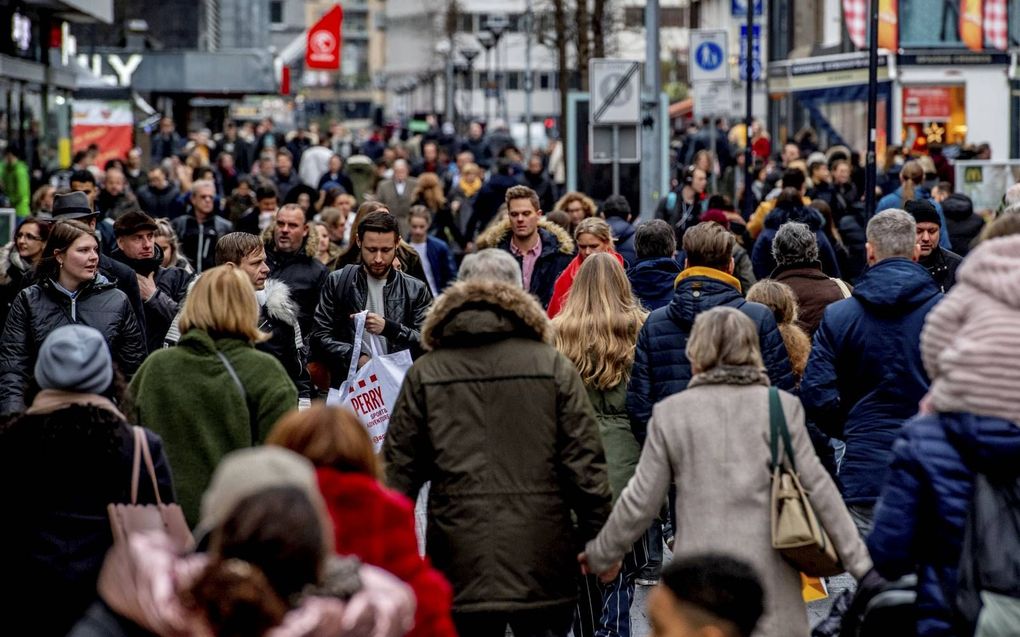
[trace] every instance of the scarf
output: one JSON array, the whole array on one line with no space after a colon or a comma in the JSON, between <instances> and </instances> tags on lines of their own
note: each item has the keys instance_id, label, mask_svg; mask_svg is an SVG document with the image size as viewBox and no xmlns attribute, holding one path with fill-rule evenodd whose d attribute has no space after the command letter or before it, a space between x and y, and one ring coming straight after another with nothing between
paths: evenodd
<instances>
[{"instance_id":1,"label":"scarf","mask_svg":"<svg viewBox=\"0 0 1020 637\"><path fill-rule=\"evenodd\" d=\"M721 365L694 375L687 388L706 385L759 385L770 386L770 381L764 369L750 365L738 366Z\"/></svg>"},{"instance_id":2,"label":"scarf","mask_svg":"<svg viewBox=\"0 0 1020 637\"><path fill-rule=\"evenodd\" d=\"M461 190L467 198L471 198L479 191L482 186L482 179L477 179L473 182L468 182L462 177L459 181L459 186Z\"/></svg>"},{"instance_id":3,"label":"scarf","mask_svg":"<svg viewBox=\"0 0 1020 637\"><path fill-rule=\"evenodd\" d=\"M38 415L49 414L69 407L73 405L85 405L92 406L109 411L123 420L128 420L109 399L97 394L73 392L53 389L43 389L36 395L31 406L26 410L25 415Z\"/></svg>"}]
</instances>

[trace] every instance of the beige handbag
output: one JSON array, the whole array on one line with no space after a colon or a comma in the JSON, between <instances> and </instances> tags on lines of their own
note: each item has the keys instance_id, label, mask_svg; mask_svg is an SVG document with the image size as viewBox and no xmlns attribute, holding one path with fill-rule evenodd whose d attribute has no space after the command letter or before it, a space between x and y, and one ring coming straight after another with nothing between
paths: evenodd
<instances>
[{"instance_id":1,"label":"beige handbag","mask_svg":"<svg viewBox=\"0 0 1020 637\"><path fill-rule=\"evenodd\" d=\"M181 552L186 552L193 547L193 538L181 508L176 504L164 504L159 493L158 483L150 451L144 430L140 427L133 426L134 448L131 483L131 504L112 503L107 506L114 542L119 543L126 542L129 536L139 532L162 529ZM137 504L141 461L143 457L156 499L156 504Z\"/></svg>"},{"instance_id":2,"label":"beige handbag","mask_svg":"<svg viewBox=\"0 0 1020 637\"><path fill-rule=\"evenodd\" d=\"M808 576L823 577L836 575L845 571L825 530L819 522L797 475L790 436L777 389L770 386L770 436L772 477L770 506L771 510L771 531L772 545L793 566ZM779 447L780 437L782 439L786 463L781 461Z\"/></svg>"}]
</instances>

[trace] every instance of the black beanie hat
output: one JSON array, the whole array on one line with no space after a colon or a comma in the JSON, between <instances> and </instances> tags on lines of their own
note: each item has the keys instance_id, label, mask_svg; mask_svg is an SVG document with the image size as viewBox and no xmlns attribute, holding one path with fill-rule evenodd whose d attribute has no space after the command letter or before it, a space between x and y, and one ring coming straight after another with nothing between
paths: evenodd
<instances>
[{"instance_id":1,"label":"black beanie hat","mask_svg":"<svg viewBox=\"0 0 1020 637\"><path fill-rule=\"evenodd\" d=\"M935 223L941 227L942 224L941 219L934 205L928 201L924 200L912 200L905 203L904 208L906 212L912 215L917 223Z\"/></svg>"}]
</instances>

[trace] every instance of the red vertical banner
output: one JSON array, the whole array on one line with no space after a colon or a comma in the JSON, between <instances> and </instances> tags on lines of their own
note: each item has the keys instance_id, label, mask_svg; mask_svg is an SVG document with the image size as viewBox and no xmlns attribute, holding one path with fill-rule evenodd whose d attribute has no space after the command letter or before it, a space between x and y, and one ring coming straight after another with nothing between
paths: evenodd
<instances>
[{"instance_id":1,"label":"red vertical banner","mask_svg":"<svg viewBox=\"0 0 1020 637\"><path fill-rule=\"evenodd\" d=\"M983 27L983 13L982 0L961 0L959 28L962 42L972 51L982 51L984 47L983 38L984 34Z\"/></svg>"},{"instance_id":2,"label":"red vertical banner","mask_svg":"<svg viewBox=\"0 0 1020 637\"><path fill-rule=\"evenodd\" d=\"M341 45L341 28L343 17L343 12L340 4L336 4L317 22L308 30L305 61L305 66L309 69L332 70L336 71L340 69Z\"/></svg>"},{"instance_id":3,"label":"red vertical banner","mask_svg":"<svg viewBox=\"0 0 1020 637\"><path fill-rule=\"evenodd\" d=\"M291 84L291 75L289 66L284 65L281 71L280 94L286 96L290 94Z\"/></svg>"},{"instance_id":4,"label":"red vertical banner","mask_svg":"<svg viewBox=\"0 0 1020 637\"><path fill-rule=\"evenodd\" d=\"M878 47L894 52L898 50L898 0L871 0L879 2Z\"/></svg>"}]
</instances>

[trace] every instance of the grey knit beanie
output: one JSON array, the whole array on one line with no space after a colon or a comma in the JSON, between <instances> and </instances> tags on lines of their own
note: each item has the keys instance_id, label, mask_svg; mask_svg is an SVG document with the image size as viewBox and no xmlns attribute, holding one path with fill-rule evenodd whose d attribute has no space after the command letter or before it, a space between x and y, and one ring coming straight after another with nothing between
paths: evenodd
<instances>
[{"instance_id":1,"label":"grey knit beanie","mask_svg":"<svg viewBox=\"0 0 1020 637\"><path fill-rule=\"evenodd\" d=\"M109 388L114 378L110 351L102 334L94 328L82 325L68 325L56 329L45 338L39 352L34 371L35 378L41 389L50 389L84 393L100 394Z\"/></svg>"}]
</instances>

